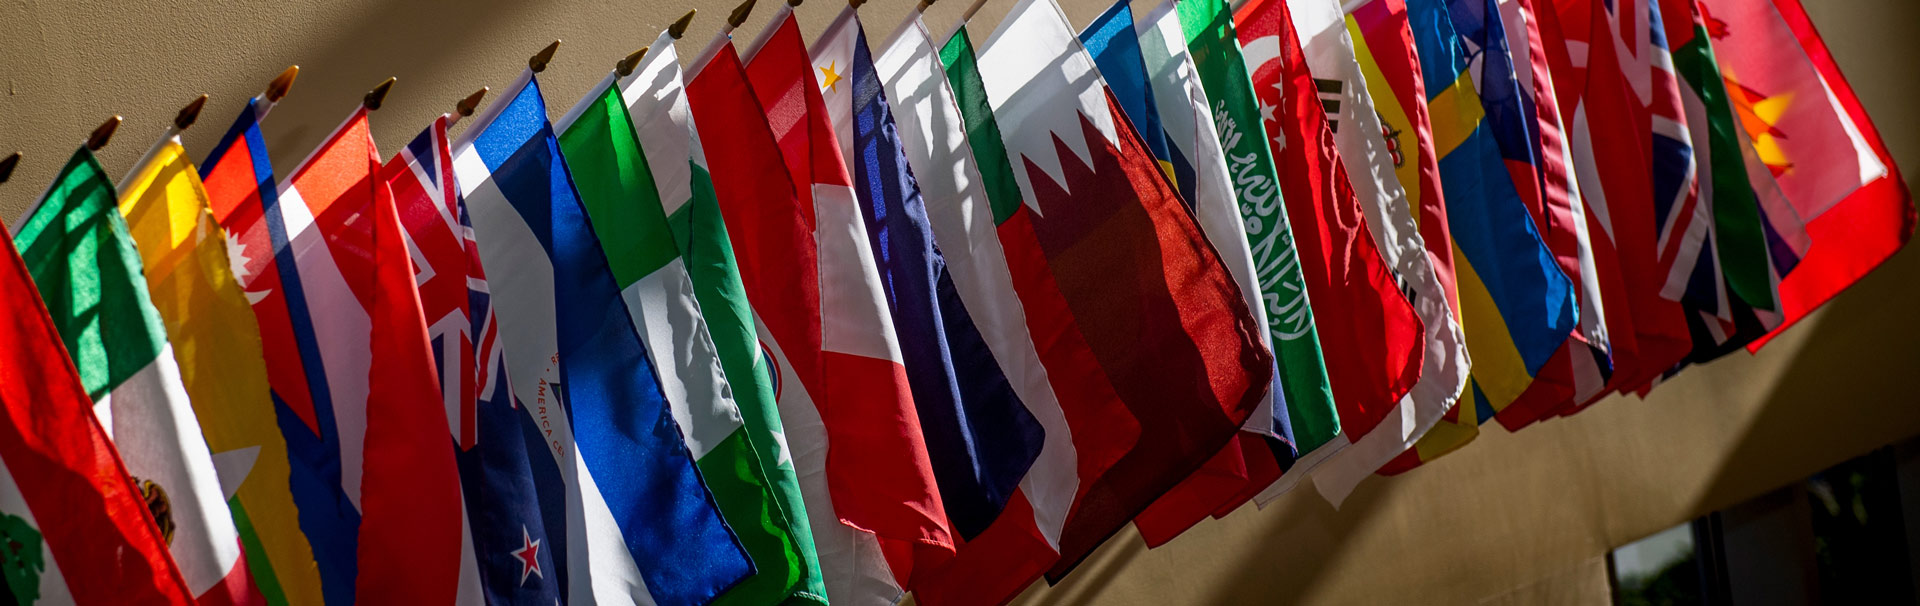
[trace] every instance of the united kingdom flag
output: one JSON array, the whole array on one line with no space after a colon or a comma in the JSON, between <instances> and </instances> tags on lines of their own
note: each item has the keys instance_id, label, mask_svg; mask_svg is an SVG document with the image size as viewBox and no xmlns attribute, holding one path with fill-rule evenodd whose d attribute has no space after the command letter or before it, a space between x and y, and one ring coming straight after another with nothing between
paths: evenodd
<instances>
[{"instance_id":1,"label":"united kingdom flag","mask_svg":"<svg viewBox=\"0 0 1920 606\"><path fill-rule=\"evenodd\" d=\"M477 573L478 588L469 583L462 589L476 589L488 604L558 603L566 585L563 483L558 460L564 454L550 448L536 420L519 404L510 389L484 270L466 209L454 179L447 130L452 118L444 115L387 163L383 170L399 210L416 270L416 283L427 324L461 478L471 548L463 558L463 573Z\"/></svg>"}]
</instances>

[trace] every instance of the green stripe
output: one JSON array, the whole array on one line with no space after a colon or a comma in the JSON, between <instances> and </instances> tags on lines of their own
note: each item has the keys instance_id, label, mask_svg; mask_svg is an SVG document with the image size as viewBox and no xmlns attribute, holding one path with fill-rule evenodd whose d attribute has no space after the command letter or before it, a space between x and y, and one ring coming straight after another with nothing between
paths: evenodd
<instances>
[{"instance_id":1,"label":"green stripe","mask_svg":"<svg viewBox=\"0 0 1920 606\"><path fill-rule=\"evenodd\" d=\"M969 139L997 225L1009 219L1022 203L1012 166L977 67L975 52L964 26L944 44L940 52L942 62L955 95Z\"/></svg>"},{"instance_id":2,"label":"green stripe","mask_svg":"<svg viewBox=\"0 0 1920 606\"><path fill-rule=\"evenodd\" d=\"M248 569L256 586L270 606L287 606L288 601L273 569L267 553L239 497L237 496L228 501L234 523L242 544Z\"/></svg>"},{"instance_id":3,"label":"green stripe","mask_svg":"<svg viewBox=\"0 0 1920 606\"><path fill-rule=\"evenodd\" d=\"M624 289L677 257L651 172L636 140L627 110L617 88L607 87L584 113L559 136L560 145L576 187L620 289Z\"/></svg>"},{"instance_id":4,"label":"green stripe","mask_svg":"<svg viewBox=\"0 0 1920 606\"><path fill-rule=\"evenodd\" d=\"M826 592L804 506L794 467L778 436L784 433L768 368L759 347L751 310L708 172L696 162L691 162L692 197L669 218L673 237L679 248L721 363L766 479L771 481L775 499L804 566L804 576L795 598L824 604Z\"/></svg>"},{"instance_id":5,"label":"green stripe","mask_svg":"<svg viewBox=\"0 0 1920 606\"><path fill-rule=\"evenodd\" d=\"M1705 27L1695 24L1693 39L1673 52L1675 68L1704 104L1708 118L1707 131L1711 166L1706 167L1712 182L1715 248L1730 291L1753 308L1772 311L1778 309L1768 263L1768 250L1761 224L1759 202L1747 175L1734 116Z\"/></svg>"},{"instance_id":6,"label":"green stripe","mask_svg":"<svg viewBox=\"0 0 1920 606\"><path fill-rule=\"evenodd\" d=\"M1263 295L1280 373L1280 384L1300 452L1307 453L1332 440L1341 430L1304 283L1282 201L1276 169L1261 116L1228 7L1222 0L1185 0L1176 7L1204 91L1211 102L1218 136L1227 158ZM1286 299L1288 292L1300 294Z\"/></svg>"},{"instance_id":7,"label":"green stripe","mask_svg":"<svg viewBox=\"0 0 1920 606\"><path fill-rule=\"evenodd\" d=\"M672 230L619 89L610 87L597 92L593 103L559 136L561 148L595 233L623 290L680 257ZM756 573L715 600L719 604L767 604L805 594L803 559L791 524L777 504L773 489L745 431L735 431L695 462L721 513L754 562Z\"/></svg>"},{"instance_id":8,"label":"green stripe","mask_svg":"<svg viewBox=\"0 0 1920 606\"><path fill-rule=\"evenodd\" d=\"M30 218L23 222L14 239L91 398L97 402L117 386L155 361L167 342L164 327L148 295L140 257L118 208L114 187L91 152L83 147L73 155Z\"/></svg>"}]
</instances>

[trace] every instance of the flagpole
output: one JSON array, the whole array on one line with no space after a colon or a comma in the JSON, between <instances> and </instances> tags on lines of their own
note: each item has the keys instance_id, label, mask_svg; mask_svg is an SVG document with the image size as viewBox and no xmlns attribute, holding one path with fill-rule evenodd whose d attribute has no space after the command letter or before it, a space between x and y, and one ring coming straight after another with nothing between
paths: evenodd
<instances>
[{"instance_id":1,"label":"flagpole","mask_svg":"<svg viewBox=\"0 0 1920 606\"><path fill-rule=\"evenodd\" d=\"M943 45L955 35L962 31L979 10L984 7L987 0L975 0L964 12L958 21L942 39L933 42L937 48Z\"/></svg>"},{"instance_id":2,"label":"flagpole","mask_svg":"<svg viewBox=\"0 0 1920 606\"><path fill-rule=\"evenodd\" d=\"M471 116L477 108L479 103L490 90L490 87L483 87L456 103L455 111L450 115L447 126L450 127L457 123L463 118Z\"/></svg>"},{"instance_id":3,"label":"flagpole","mask_svg":"<svg viewBox=\"0 0 1920 606\"><path fill-rule=\"evenodd\" d=\"M381 108L385 98L388 94L393 86L397 81L397 77L389 77L371 90L363 97L363 107L369 111L375 111Z\"/></svg>"},{"instance_id":4,"label":"flagpole","mask_svg":"<svg viewBox=\"0 0 1920 606\"><path fill-rule=\"evenodd\" d=\"M300 70L299 65L292 65L274 78L260 95L255 96L254 100L258 101L255 120L259 121L264 119L271 110L290 90Z\"/></svg>"},{"instance_id":5,"label":"flagpole","mask_svg":"<svg viewBox=\"0 0 1920 606\"><path fill-rule=\"evenodd\" d=\"M131 185L135 176L169 141L173 141L183 132L195 123L209 96L203 93L181 109L169 126L132 167L116 188L116 195L123 195L127 186Z\"/></svg>"},{"instance_id":6,"label":"flagpole","mask_svg":"<svg viewBox=\"0 0 1920 606\"><path fill-rule=\"evenodd\" d=\"M89 136L85 143L85 148L92 152L97 152L107 144L122 120L122 116L114 115L97 127ZM55 184L50 183L12 224L16 230L36 213Z\"/></svg>"},{"instance_id":7,"label":"flagpole","mask_svg":"<svg viewBox=\"0 0 1920 606\"><path fill-rule=\"evenodd\" d=\"M696 57L687 70L690 79L698 74L713 57L722 45L730 42L730 34L742 24L755 6L757 0L745 0L731 12L722 28Z\"/></svg>"}]
</instances>

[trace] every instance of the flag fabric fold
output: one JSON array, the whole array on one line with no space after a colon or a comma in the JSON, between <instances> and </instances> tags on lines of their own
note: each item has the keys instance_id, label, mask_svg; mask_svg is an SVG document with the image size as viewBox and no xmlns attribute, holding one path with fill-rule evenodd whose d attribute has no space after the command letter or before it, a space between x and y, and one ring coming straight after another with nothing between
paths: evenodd
<instances>
[{"instance_id":1,"label":"flag fabric fold","mask_svg":"<svg viewBox=\"0 0 1920 606\"><path fill-rule=\"evenodd\" d=\"M492 271L489 282L501 286L495 304L515 393L540 424L567 479L567 600L616 603L707 604L754 572L753 566L701 480L648 352L621 297L616 279L559 150L534 73L525 70L454 143L453 162L456 178L471 213L481 258Z\"/></svg>"},{"instance_id":2,"label":"flag fabric fold","mask_svg":"<svg viewBox=\"0 0 1920 606\"><path fill-rule=\"evenodd\" d=\"M9 543L3 559L8 571L5 589L12 603L182 605L195 601L169 551L167 540L148 512L148 504L92 410L92 402L21 257L8 240L0 266L0 340L10 344L0 352L0 406L5 410L0 425L0 535Z\"/></svg>"},{"instance_id":3,"label":"flag fabric fold","mask_svg":"<svg viewBox=\"0 0 1920 606\"><path fill-rule=\"evenodd\" d=\"M1045 431L1020 399L971 317L934 237L923 192L907 158L902 135L857 13L849 6L833 21L809 50L815 69L840 76L837 83L821 91L854 181L854 188L903 356L929 457L948 517L961 537L977 537L997 518L1039 454Z\"/></svg>"},{"instance_id":4,"label":"flag fabric fold","mask_svg":"<svg viewBox=\"0 0 1920 606\"><path fill-rule=\"evenodd\" d=\"M769 603L789 598L802 576L801 558L787 519L778 506L760 459L755 453L694 292L690 274L679 253L649 162L643 153L621 91L615 85L618 74L610 74L555 124L569 171L636 329L656 367L663 392L694 461L726 520L755 564L756 574L727 592L719 603Z\"/></svg>"},{"instance_id":5,"label":"flag fabric fold","mask_svg":"<svg viewBox=\"0 0 1920 606\"><path fill-rule=\"evenodd\" d=\"M206 439L254 582L268 604L319 604L320 591L308 540L301 532L292 494L287 490L289 475L287 443L277 430L257 325L228 260L225 232L213 221L198 173L175 134L168 133L119 186L119 209L140 252L150 295L164 324L181 370L182 381Z\"/></svg>"},{"instance_id":6,"label":"flag fabric fold","mask_svg":"<svg viewBox=\"0 0 1920 606\"><path fill-rule=\"evenodd\" d=\"M564 560L553 535L558 530L564 541L565 495L562 475L536 422L513 395L489 288L465 204L455 180L447 128L452 119L442 115L382 168L382 178L391 189L415 268L417 288L432 350L460 481L465 521L460 603L507 604L554 601L564 596Z\"/></svg>"},{"instance_id":7,"label":"flag fabric fold","mask_svg":"<svg viewBox=\"0 0 1920 606\"><path fill-rule=\"evenodd\" d=\"M1202 88L1211 105L1206 107L1216 127L1213 134L1226 156L1240 216L1259 283L1272 352L1277 360L1276 403L1283 399L1297 457L1288 470L1259 497L1263 503L1291 490L1321 463L1350 443L1339 438L1342 430L1309 295L1300 267L1299 255L1287 219L1277 171L1264 122L1228 4L1222 0L1176 2L1175 10Z\"/></svg>"},{"instance_id":8,"label":"flag fabric fold","mask_svg":"<svg viewBox=\"0 0 1920 606\"><path fill-rule=\"evenodd\" d=\"M1070 515L1061 539L1061 557L1047 576L1056 581L1149 504L1221 450L1258 405L1271 378L1272 356L1261 346L1255 322L1226 269L1131 126L1057 6L1050 1L1026 0L1017 5L978 54L978 71L1008 152L1025 169L1012 171L1021 196L1016 218L1027 221L1069 306L1116 392L1141 425L1141 440L1089 490Z\"/></svg>"},{"instance_id":9,"label":"flag fabric fold","mask_svg":"<svg viewBox=\"0 0 1920 606\"><path fill-rule=\"evenodd\" d=\"M263 601L244 563L240 537L226 503L208 446L190 403L166 328L150 297L139 252L119 211L114 188L91 151L83 147L74 153L31 213L17 225L13 237L83 386L94 402L92 411L118 451L191 595L210 603L259 603Z\"/></svg>"}]
</instances>

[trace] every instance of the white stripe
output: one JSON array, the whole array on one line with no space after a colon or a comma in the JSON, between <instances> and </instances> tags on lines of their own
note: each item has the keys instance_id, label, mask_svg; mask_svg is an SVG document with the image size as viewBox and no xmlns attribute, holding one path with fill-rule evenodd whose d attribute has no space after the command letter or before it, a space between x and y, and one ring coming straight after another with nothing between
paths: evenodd
<instances>
[{"instance_id":1,"label":"white stripe","mask_svg":"<svg viewBox=\"0 0 1920 606\"><path fill-rule=\"evenodd\" d=\"M301 280L307 309L324 368L339 439L343 488L356 509L360 508L370 364L370 319L337 264L320 230L314 228L313 214L297 187L289 185L282 193L279 207L284 209L289 243Z\"/></svg>"},{"instance_id":2,"label":"white stripe","mask_svg":"<svg viewBox=\"0 0 1920 606\"><path fill-rule=\"evenodd\" d=\"M175 529L169 548L190 590L198 597L226 577L240 557L239 541L207 447L189 403L170 344L147 366L113 387L111 394L102 401L111 407L115 444L130 476L157 484L167 497Z\"/></svg>"},{"instance_id":3,"label":"white stripe","mask_svg":"<svg viewBox=\"0 0 1920 606\"><path fill-rule=\"evenodd\" d=\"M901 363L903 359L887 303L882 292L868 234L852 189L845 186L815 184L813 188L816 219L815 231L822 330L822 350Z\"/></svg>"},{"instance_id":4,"label":"white stripe","mask_svg":"<svg viewBox=\"0 0 1920 606\"><path fill-rule=\"evenodd\" d=\"M694 295L690 278L681 259L675 256L668 264L641 278L621 292L639 337L645 343L661 387L693 459L698 460L744 425L718 360L718 354Z\"/></svg>"},{"instance_id":5,"label":"white stripe","mask_svg":"<svg viewBox=\"0 0 1920 606\"><path fill-rule=\"evenodd\" d=\"M673 36L663 32L651 46L649 52L634 72L619 82L642 152L646 157L665 214L670 217L692 198L689 158L704 158L694 155L690 115Z\"/></svg>"},{"instance_id":6,"label":"white stripe","mask_svg":"<svg viewBox=\"0 0 1920 606\"><path fill-rule=\"evenodd\" d=\"M65 580L51 544L43 533L39 554L45 568L38 573L38 604L50 606L64 606L74 604L74 599ZM41 527L27 503L23 494L13 479L3 460L0 460L0 514L18 516L38 532ZM87 571L91 565L107 563L81 562L77 570ZM24 558L26 554L17 552L16 557ZM58 517L62 512L49 512Z\"/></svg>"}]
</instances>

